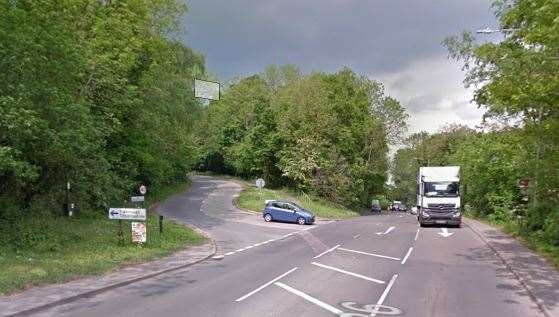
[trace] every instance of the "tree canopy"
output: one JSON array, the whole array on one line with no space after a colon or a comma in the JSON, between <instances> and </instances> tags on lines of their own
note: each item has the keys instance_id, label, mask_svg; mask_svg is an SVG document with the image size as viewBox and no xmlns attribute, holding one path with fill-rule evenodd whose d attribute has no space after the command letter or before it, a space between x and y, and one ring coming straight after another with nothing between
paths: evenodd
<instances>
[{"instance_id":1,"label":"tree canopy","mask_svg":"<svg viewBox=\"0 0 559 317\"><path fill-rule=\"evenodd\" d=\"M315 73L303 75L293 66L276 67L272 65L262 73L244 78L232 84L219 102L212 103L207 111L207 119L200 130L203 147L201 160L203 169L225 172L231 172L244 177L263 177L274 186L290 186L305 192L312 192L342 204L353 205L364 205L370 203L371 195L384 192L387 175L387 160L388 142L400 138L405 130L407 114L398 102L385 94L383 85L346 69L333 74Z\"/></svg>"}]
</instances>

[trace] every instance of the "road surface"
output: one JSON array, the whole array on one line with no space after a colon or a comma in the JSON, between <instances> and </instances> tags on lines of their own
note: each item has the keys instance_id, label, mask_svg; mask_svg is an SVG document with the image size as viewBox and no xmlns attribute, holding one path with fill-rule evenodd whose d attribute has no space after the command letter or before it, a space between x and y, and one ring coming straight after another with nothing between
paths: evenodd
<instances>
[{"instance_id":1,"label":"road surface","mask_svg":"<svg viewBox=\"0 0 559 317\"><path fill-rule=\"evenodd\" d=\"M470 230L449 228L446 235L443 228L419 228L415 217L408 214L374 215L312 226L301 226L277 223L267 224L258 217L241 212L232 207L231 201L240 189L237 184L208 177L195 177L193 185L189 191L166 202L162 207L167 215L195 225L212 234L217 240L220 259L212 259L186 269L109 291L91 298L83 299L36 314L42 316L256 316L385 316L389 313L404 316L481 316L536 317L542 315L520 284L486 245Z\"/></svg>"}]
</instances>

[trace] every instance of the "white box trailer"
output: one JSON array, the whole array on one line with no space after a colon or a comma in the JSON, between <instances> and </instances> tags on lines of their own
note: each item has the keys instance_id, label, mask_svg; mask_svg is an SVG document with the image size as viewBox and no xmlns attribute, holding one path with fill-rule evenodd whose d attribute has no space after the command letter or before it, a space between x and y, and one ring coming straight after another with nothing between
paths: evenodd
<instances>
[{"instance_id":1,"label":"white box trailer","mask_svg":"<svg viewBox=\"0 0 559 317\"><path fill-rule=\"evenodd\" d=\"M462 209L460 194L460 166L445 166L443 167L420 167L417 180L417 202L418 220L421 226L432 224L440 224L453 225L458 227L461 225Z\"/></svg>"}]
</instances>

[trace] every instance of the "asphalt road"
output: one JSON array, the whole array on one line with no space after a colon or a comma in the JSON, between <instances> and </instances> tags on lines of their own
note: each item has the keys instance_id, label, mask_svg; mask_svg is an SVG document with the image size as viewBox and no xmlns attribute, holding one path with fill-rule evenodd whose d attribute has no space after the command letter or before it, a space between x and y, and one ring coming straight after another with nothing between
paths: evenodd
<instances>
[{"instance_id":1,"label":"asphalt road","mask_svg":"<svg viewBox=\"0 0 559 317\"><path fill-rule=\"evenodd\" d=\"M419 228L414 217L408 214L375 215L310 226L301 226L277 223L265 224L259 217L236 211L230 202L239 189L238 185L206 177L197 177L189 193L175 197L162 206L166 214L201 227L216 238L222 259L212 259L186 269L147 280L36 314L43 316L276 316L385 316L389 313L405 316L507 316L512 317L543 316L518 282L484 243L470 229L447 229L452 235L443 237L441 228ZM374 311L374 304L382 304L379 311Z\"/></svg>"}]
</instances>

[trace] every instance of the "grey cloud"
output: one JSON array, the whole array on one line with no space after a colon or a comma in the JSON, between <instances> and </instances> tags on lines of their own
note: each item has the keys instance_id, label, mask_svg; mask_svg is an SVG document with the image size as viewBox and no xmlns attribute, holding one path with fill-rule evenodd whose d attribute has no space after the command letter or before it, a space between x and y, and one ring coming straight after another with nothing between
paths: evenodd
<instances>
[{"instance_id":1,"label":"grey cloud","mask_svg":"<svg viewBox=\"0 0 559 317\"><path fill-rule=\"evenodd\" d=\"M490 0L461 0L443 1L421 0L377 0L373 1L355 0L338 0L334 1L316 0L240 0L234 1L192 0L187 2L189 12L185 19L186 33L180 35L187 44L206 54L210 70L225 78L261 71L267 65L273 63L279 64L292 63L302 66L304 71L319 70L334 71L346 65L359 72L370 74L378 72L397 71L412 62L445 51L440 43L446 36L459 33L462 29L473 29L491 24L493 20L490 10Z\"/></svg>"},{"instance_id":2,"label":"grey cloud","mask_svg":"<svg viewBox=\"0 0 559 317\"><path fill-rule=\"evenodd\" d=\"M404 102L404 105L409 112L413 113L430 111L439 110L440 108L440 104L443 100L444 97L440 95L430 94L425 95L415 96L411 98L406 102Z\"/></svg>"}]
</instances>

